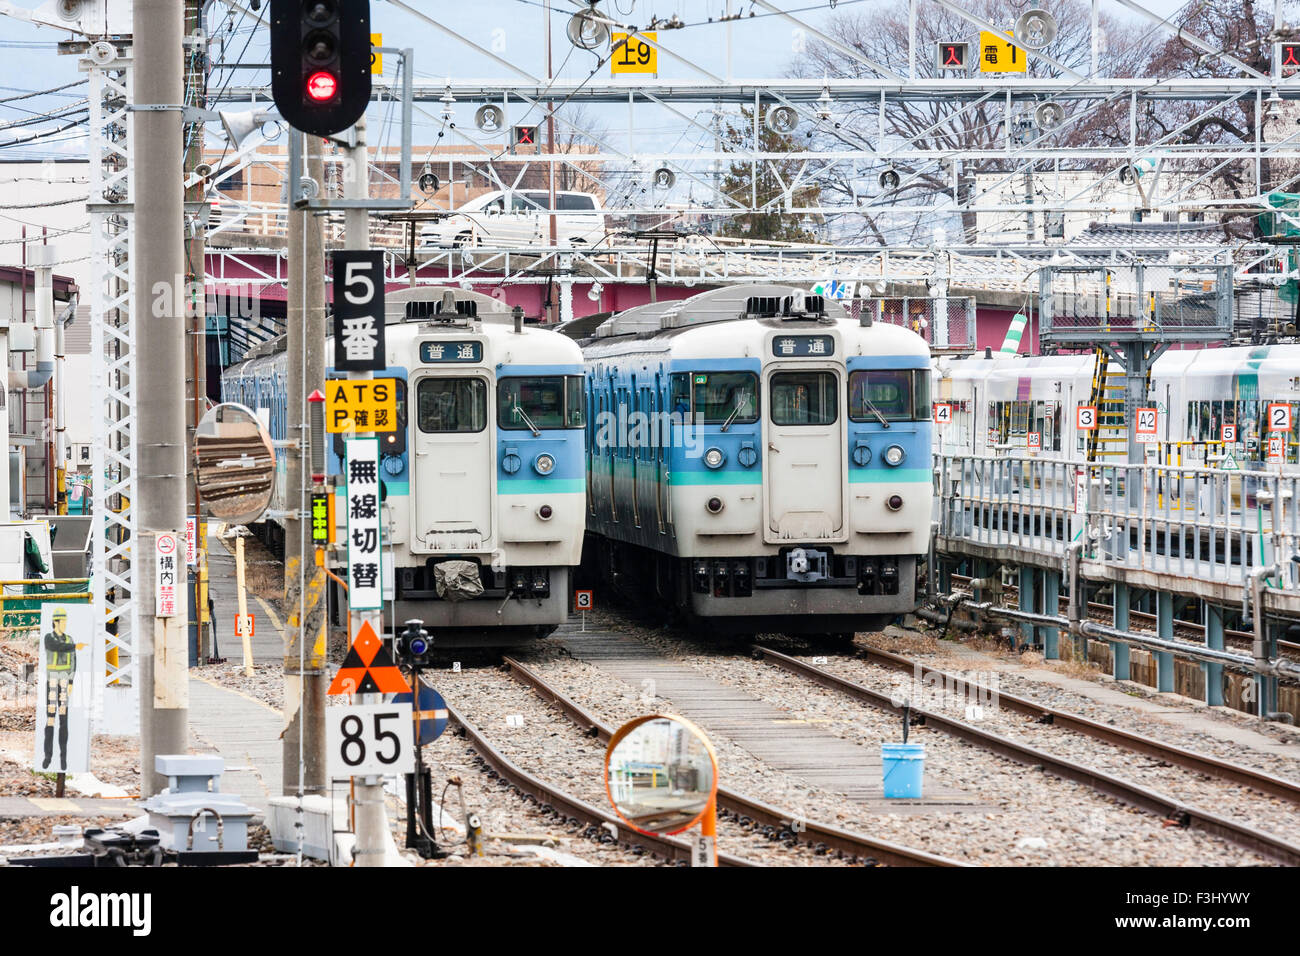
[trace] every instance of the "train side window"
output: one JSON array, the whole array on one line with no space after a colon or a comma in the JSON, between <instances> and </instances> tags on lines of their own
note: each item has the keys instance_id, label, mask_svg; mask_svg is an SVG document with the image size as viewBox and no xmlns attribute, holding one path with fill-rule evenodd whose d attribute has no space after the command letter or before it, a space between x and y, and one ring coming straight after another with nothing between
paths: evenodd
<instances>
[{"instance_id":1,"label":"train side window","mask_svg":"<svg viewBox=\"0 0 1300 956\"><path fill-rule=\"evenodd\" d=\"M670 395L669 400L670 412L678 416L683 423L689 420L691 413L691 399L690 376L686 373L673 373L670 378Z\"/></svg>"},{"instance_id":2,"label":"train side window","mask_svg":"<svg viewBox=\"0 0 1300 956\"><path fill-rule=\"evenodd\" d=\"M706 424L751 424L758 420L758 380L755 374L748 372L696 372L692 374L693 386L693 412L700 422Z\"/></svg>"},{"instance_id":3,"label":"train side window","mask_svg":"<svg viewBox=\"0 0 1300 956\"><path fill-rule=\"evenodd\" d=\"M417 388L418 427L424 433L477 432L483 430L487 422L487 390L485 381L475 378L447 378L439 377L422 379Z\"/></svg>"}]
</instances>

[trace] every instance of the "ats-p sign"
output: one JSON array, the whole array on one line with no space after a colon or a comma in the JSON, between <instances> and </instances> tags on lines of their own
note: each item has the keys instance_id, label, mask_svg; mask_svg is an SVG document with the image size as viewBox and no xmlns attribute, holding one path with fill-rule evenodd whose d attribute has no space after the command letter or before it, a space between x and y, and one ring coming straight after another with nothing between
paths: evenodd
<instances>
[{"instance_id":1,"label":"ats-p sign","mask_svg":"<svg viewBox=\"0 0 1300 956\"><path fill-rule=\"evenodd\" d=\"M359 380L330 379L326 385L326 425L328 433L361 432L389 432L397 429L397 393L395 380L390 378Z\"/></svg>"}]
</instances>

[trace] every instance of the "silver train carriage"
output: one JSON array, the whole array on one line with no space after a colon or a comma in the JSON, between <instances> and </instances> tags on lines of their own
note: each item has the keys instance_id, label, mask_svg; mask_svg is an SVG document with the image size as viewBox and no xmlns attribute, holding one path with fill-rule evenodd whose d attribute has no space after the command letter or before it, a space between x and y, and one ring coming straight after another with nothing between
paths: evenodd
<instances>
[{"instance_id":1,"label":"silver train carriage","mask_svg":"<svg viewBox=\"0 0 1300 956\"><path fill-rule=\"evenodd\" d=\"M1157 409L1157 441L1148 446L1158 461L1197 467L1212 466L1229 457L1241 469L1256 469L1266 466L1269 435L1284 437L1283 467L1298 465L1300 448L1300 344L1168 350L1152 365L1148 406ZM1032 453L1037 457L1080 460L1086 456L1087 435L1076 427L1075 407L1094 403L1095 360L1092 353L1029 357L941 359L934 368L934 401L952 405L951 423L935 430L935 451L948 454L1023 455ZM1126 460L1127 426L1122 408L1124 369L1112 360L1101 384L1095 460L1118 465ZM1290 431L1275 431L1268 420L1269 406L1289 406ZM1224 425L1235 426L1235 436L1225 442Z\"/></svg>"},{"instance_id":2,"label":"silver train carriage","mask_svg":"<svg viewBox=\"0 0 1300 956\"><path fill-rule=\"evenodd\" d=\"M576 342L553 331L527 327L497 298L467 291L420 288L386 294L387 368L374 377L396 379L398 429L381 433L385 597L388 629L414 617L439 630L439 645L502 645L545 635L568 618L572 571L580 562L585 519L583 440L585 421L582 357ZM274 439L287 438L286 359L283 337L265 345L223 375L223 398L266 410ZM327 457L328 481L337 497L335 541L345 541L342 471L343 435L332 435ZM285 510L284 458L279 452L275 510ZM345 548L330 551L331 568L347 563ZM273 540L284 532L275 518L266 531ZM328 379L346 378L330 368ZM333 355L332 339L326 342L326 355Z\"/></svg>"},{"instance_id":3,"label":"silver train carriage","mask_svg":"<svg viewBox=\"0 0 1300 956\"><path fill-rule=\"evenodd\" d=\"M929 548L932 492L929 351L918 334L890 325L861 325L851 320L840 303L784 286L758 285L708 291L680 301L645 305L609 318L584 345L588 395L587 484L589 560L619 584L725 632L847 633L879 625L915 607L918 560Z\"/></svg>"}]
</instances>

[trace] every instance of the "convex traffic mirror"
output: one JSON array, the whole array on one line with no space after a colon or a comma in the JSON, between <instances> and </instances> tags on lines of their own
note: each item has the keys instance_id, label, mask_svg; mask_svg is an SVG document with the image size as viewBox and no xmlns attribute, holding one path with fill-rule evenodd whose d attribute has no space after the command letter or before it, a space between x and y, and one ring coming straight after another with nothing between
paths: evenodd
<instances>
[{"instance_id":1,"label":"convex traffic mirror","mask_svg":"<svg viewBox=\"0 0 1300 956\"><path fill-rule=\"evenodd\" d=\"M197 427L194 444L196 483L201 500L212 517L231 524L246 524L258 520L269 506L274 489L275 473L275 456L271 437L256 415L247 407L237 403L222 403L208 410Z\"/></svg>"}]
</instances>

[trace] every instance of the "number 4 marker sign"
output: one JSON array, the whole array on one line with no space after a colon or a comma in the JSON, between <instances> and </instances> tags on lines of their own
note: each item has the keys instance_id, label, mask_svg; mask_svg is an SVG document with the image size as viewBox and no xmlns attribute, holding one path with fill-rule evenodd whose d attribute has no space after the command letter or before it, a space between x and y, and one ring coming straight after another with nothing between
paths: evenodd
<instances>
[{"instance_id":1,"label":"number 4 marker sign","mask_svg":"<svg viewBox=\"0 0 1300 956\"><path fill-rule=\"evenodd\" d=\"M943 426L951 423L953 407L950 403L935 403L933 412L934 422L938 425Z\"/></svg>"}]
</instances>

